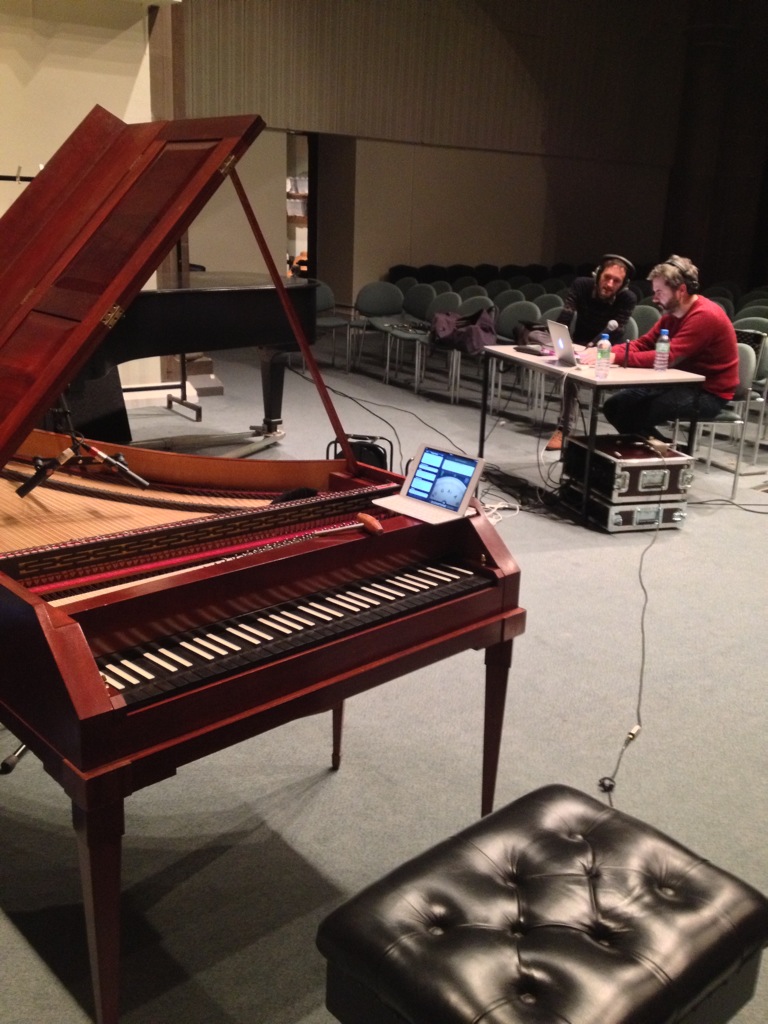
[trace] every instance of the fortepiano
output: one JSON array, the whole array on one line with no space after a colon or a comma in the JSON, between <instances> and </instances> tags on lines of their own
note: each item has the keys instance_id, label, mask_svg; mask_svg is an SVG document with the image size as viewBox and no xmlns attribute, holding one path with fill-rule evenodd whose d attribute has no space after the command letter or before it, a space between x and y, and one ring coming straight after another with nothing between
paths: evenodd
<instances>
[{"instance_id":1,"label":"fortepiano","mask_svg":"<svg viewBox=\"0 0 768 1024\"><path fill-rule=\"evenodd\" d=\"M99 1024L119 1022L120 859L126 797L175 774L181 766L305 715L331 712L331 767L339 768L344 701L349 697L467 649L485 650L485 696L481 812L492 810L512 641L525 630L517 564L477 504L471 517L433 527L383 510L371 500L398 489L400 476L356 461L233 165L263 127L260 118L242 117L127 125L96 107L0 221L0 266L6 268L0 296L0 505L5 550L0 553L0 719L39 759L70 800L78 848L96 1017ZM34 429L43 412L103 342L141 286L215 188L229 176L265 258L283 309L324 404L342 456L331 460L244 462L129 448L129 471L149 484L141 491L127 479L120 446Z\"/></svg>"}]
</instances>

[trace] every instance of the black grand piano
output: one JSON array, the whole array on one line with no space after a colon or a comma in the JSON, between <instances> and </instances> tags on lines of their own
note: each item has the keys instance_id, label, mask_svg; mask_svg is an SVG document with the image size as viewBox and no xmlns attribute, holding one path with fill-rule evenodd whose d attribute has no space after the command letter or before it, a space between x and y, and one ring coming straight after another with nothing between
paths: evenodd
<instances>
[{"instance_id":1,"label":"black grand piano","mask_svg":"<svg viewBox=\"0 0 768 1024\"><path fill-rule=\"evenodd\" d=\"M267 275L242 272L192 271L180 276L178 284L140 292L131 303L95 357L109 366L148 356L170 356L193 352L210 352L243 347L256 346L260 365L264 416L261 429L265 435L275 434L281 426L284 372L289 353L300 349L280 302L274 285ZM315 281L292 278L283 283L310 345L315 341ZM104 440L125 441L124 437L108 436Z\"/></svg>"}]
</instances>

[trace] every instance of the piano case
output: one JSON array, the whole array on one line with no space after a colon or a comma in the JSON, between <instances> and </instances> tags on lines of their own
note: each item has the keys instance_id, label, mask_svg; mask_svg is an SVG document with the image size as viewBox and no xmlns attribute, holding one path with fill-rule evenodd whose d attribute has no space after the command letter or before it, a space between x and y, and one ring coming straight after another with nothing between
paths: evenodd
<instances>
[{"instance_id":1,"label":"piano case","mask_svg":"<svg viewBox=\"0 0 768 1024\"><path fill-rule=\"evenodd\" d=\"M397 490L402 478L386 469L358 464L234 167L264 124L256 115L127 125L97 106L0 218L0 459L11 520L22 528L12 551L6 526L0 551L0 722L34 753L71 801L78 851L96 1014L99 1024L119 1024L120 872L125 800L138 790L174 776L180 767L308 715L328 713L332 767L340 767L343 708L346 699L466 650L486 651L481 813L492 809L513 640L524 631L525 614L518 604L520 571L490 522L481 514L432 527L403 516L372 515L372 498ZM129 470L114 444L98 450L74 431L58 435L34 429L87 364L90 369L147 280L226 177L231 178L271 276L278 301L317 387L344 459L248 462L132 449ZM128 510L137 504L114 477L117 471L151 487L140 523L128 527ZM82 488L105 487L107 510L88 507ZM173 636L197 660L164 654ZM281 492L301 486L314 496L287 500ZM68 498L87 507L60 513L65 484ZM189 506L190 488L200 493L206 507ZM153 671L136 662L136 643L153 667ZM137 675L127 678L128 644ZM210 640L224 629L226 644Z\"/></svg>"},{"instance_id":2,"label":"piano case","mask_svg":"<svg viewBox=\"0 0 768 1024\"><path fill-rule=\"evenodd\" d=\"M685 501L688 489L693 479L692 457L673 448L663 455L644 438L619 435L603 435L596 438L590 473L590 495L609 505L633 504L663 501ZM587 452L587 438L566 438L563 456L563 476L580 489L583 485Z\"/></svg>"},{"instance_id":3,"label":"piano case","mask_svg":"<svg viewBox=\"0 0 768 1024\"><path fill-rule=\"evenodd\" d=\"M685 500L677 501L652 501L616 504L612 504L593 491L588 496L587 513L590 521L610 533L676 528L682 528L687 514ZM561 497L565 505L575 511L581 512L583 505L583 489L569 478L564 483L561 489Z\"/></svg>"}]
</instances>

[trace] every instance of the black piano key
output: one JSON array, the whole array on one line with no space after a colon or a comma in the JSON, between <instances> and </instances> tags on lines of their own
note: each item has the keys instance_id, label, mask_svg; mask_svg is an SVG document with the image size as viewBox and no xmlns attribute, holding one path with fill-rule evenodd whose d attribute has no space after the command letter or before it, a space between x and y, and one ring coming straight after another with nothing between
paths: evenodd
<instances>
[{"instance_id":1,"label":"black piano key","mask_svg":"<svg viewBox=\"0 0 768 1024\"><path fill-rule=\"evenodd\" d=\"M200 685L258 666L263 663L404 615L419 609L488 586L487 579L459 567L442 564L434 566L408 566L368 579L354 581L322 593L255 610L97 659L100 669L108 680L114 679L127 704L158 699L172 691ZM122 676L114 671L119 666Z\"/></svg>"}]
</instances>

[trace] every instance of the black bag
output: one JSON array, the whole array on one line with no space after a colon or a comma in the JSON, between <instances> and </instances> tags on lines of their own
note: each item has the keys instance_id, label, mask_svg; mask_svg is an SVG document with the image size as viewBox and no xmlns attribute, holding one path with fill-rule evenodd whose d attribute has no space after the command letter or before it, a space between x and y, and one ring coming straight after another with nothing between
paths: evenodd
<instances>
[{"instance_id":1,"label":"black bag","mask_svg":"<svg viewBox=\"0 0 768 1024\"><path fill-rule=\"evenodd\" d=\"M464 316L456 312L438 313L434 315L431 331L431 339L436 346L446 348L455 348L472 355L480 354L486 346L496 343L495 325L495 310L482 309L475 313Z\"/></svg>"}]
</instances>

